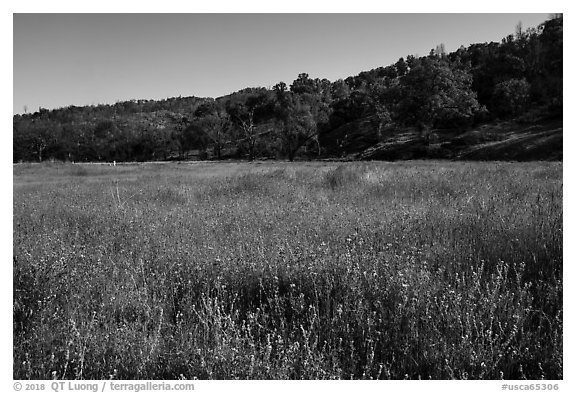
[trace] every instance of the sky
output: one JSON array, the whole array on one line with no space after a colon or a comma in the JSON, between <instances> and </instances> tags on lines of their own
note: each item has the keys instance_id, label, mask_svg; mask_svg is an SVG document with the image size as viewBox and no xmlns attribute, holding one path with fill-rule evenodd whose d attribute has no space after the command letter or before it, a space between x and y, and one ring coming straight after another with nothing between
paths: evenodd
<instances>
[{"instance_id":1,"label":"sky","mask_svg":"<svg viewBox=\"0 0 576 393\"><path fill-rule=\"evenodd\" d=\"M160 99L179 96L218 97L246 87L271 87L282 80L289 85L303 71L314 78L326 78L332 81L354 75L366 70L391 64L408 55L425 55L442 42L448 52L473 43L497 41L514 32L519 21L524 28L536 26L547 19L549 14L389 14L384 13L358 14L17 14L13 16L13 113L34 112L40 107L50 109L74 105L110 104L128 99Z\"/></svg>"}]
</instances>

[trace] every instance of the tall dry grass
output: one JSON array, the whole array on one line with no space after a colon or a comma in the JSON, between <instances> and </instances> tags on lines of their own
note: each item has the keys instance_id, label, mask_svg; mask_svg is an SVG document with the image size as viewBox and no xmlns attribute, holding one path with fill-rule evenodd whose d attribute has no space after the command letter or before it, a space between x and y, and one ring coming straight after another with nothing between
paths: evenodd
<instances>
[{"instance_id":1,"label":"tall dry grass","mask_svg":"<svg viewBox=\"0 0 576 393\"><path fill-rule=\"evenodd\" d=\"M342 378L389 379L555 379L562 378L562 163L485 163L411 162L407 163L305 163L150 165L112 167L59 165L17 167L14 176L14 379L118 379L325 379Z\"/></svg>"}]
</instances>

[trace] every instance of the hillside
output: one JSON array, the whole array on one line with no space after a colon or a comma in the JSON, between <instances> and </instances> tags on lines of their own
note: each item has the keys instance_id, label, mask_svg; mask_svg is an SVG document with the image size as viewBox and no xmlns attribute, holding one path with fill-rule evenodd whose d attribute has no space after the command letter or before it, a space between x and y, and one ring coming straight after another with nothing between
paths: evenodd
<instances>
[{"instance_id":1,"label":"hillside","mask_svg":"<svg viewBox=\"0 0 576 393\"><path fill-rule=\"evenodd\" d=\"M447 54L441 44L426 56L401 58L395 63L334 81L311 77L303 72L289 85L281 81L271 88L246 88L219 98L177 97L164 100L134 100L108 105L69 107L13 116L13 162L53 160L81 162L94 161L134 161L204 159L294 159L339 158L367 160L438 159L475 160L562 160L563 76L563 17L556 15L535 28L519 29L499 42L477 43Z\"/></svg>"},{"instance_id":2,"label":"hillside","mask_svg":"<svg viewBox=\"0 0 576 393\"><path fill-rule=\"evenodd\" d=\"M367 121L347 125L335 133L346 131L346 142L341 147L343 153L339 156L351 159L368 160L446 159L461 160L504 160L519 161L542 160L563 160L563 125L561 119L552 120L548 119L526 124L515 121L497 121L475 127L465 132L446 130L431 130L426 136L414 128L402 128L385 132L381 141L375 141L371 128L366 126Z\"/></svg>"}]
</instances>

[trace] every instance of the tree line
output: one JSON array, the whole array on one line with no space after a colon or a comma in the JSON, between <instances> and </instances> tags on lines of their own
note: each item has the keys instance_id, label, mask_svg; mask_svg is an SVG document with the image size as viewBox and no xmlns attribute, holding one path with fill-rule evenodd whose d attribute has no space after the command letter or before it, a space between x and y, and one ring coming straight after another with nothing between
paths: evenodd
<instances>
[{"instance_id":1,"label":"tree line","mask_svg":"<svg viewBox=\"0 0 576 393\"><path fill-rule=\"evenodd\" d=\"M562 115L563 15L555 15L537 27L524 30L518 25L515 32L499 42L474 44L447 54L442 44L425 56L410 55L392 64L332 82L326 79L312 78L303 72L289 85L281 81L271 88L247 88L220 98L177 97L164 100L134 100L108 105L78 107L74 106L52 110L40 109L35 113L13 116L13 162L54 160L71 161L137 161L197 158L206 159L241 158L253 159L260 158L332 157L345 155L348 139L360 125L364 131L363 137L375 143L385 138L387 133L399 127L411 127L425 137L434 129L467 130L476 125L501 119L537 116L557 117Z\"/></svg>"}]
</instances>

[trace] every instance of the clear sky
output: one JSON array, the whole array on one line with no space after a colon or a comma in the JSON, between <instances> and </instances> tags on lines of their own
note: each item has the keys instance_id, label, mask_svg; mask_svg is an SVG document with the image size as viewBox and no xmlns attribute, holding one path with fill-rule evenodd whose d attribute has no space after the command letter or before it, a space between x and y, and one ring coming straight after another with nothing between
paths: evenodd
<instances>
[{"instance_id":1,"label":"clear sky","mask_svg":"<svg viewBox=\"0 0 576 393\"><path fill-rule=\"evenodd\" d=\"M177 96L219 97L245 87L272 86L280 81L290 84L299 73L306 72L312 77L326 78L332 81L380 66L386 66L409 54L424 55L443 42L448 52L473 43L497 41L514 32L518 22L522 22L524 28L536 26L548 18L548 14L383 14L13 14L13 113L23 113L25 104L31 113L41 107L50 109L72 105L90 105L132 99L159 99Z\"/></svg>"}]
</instances>

